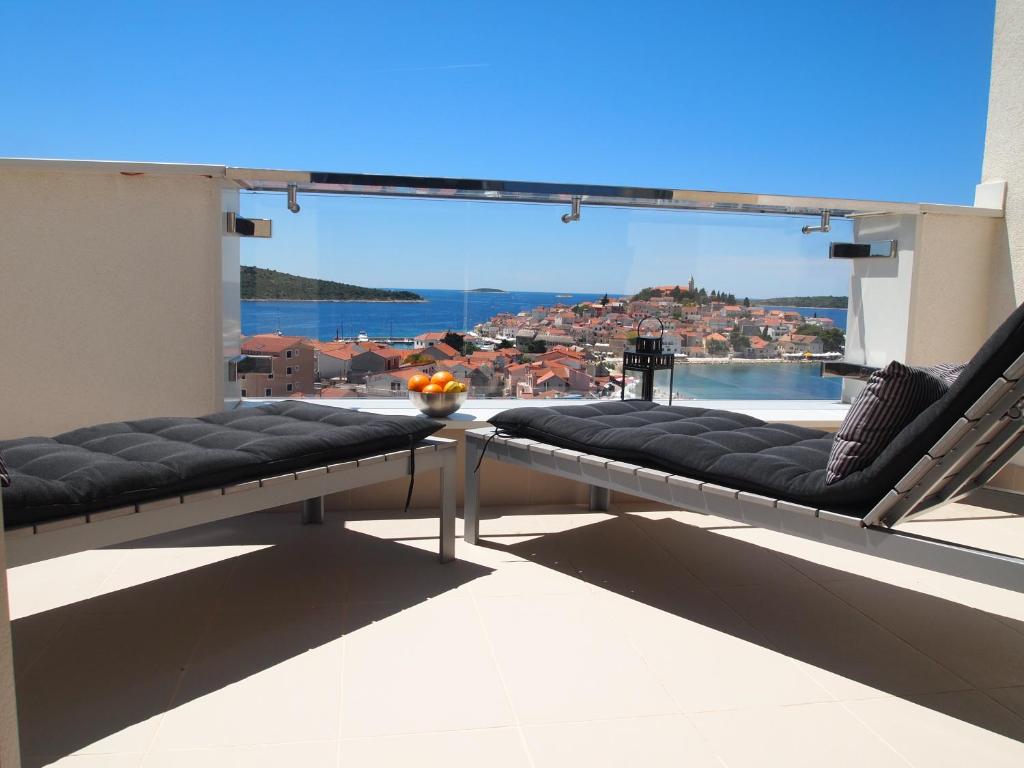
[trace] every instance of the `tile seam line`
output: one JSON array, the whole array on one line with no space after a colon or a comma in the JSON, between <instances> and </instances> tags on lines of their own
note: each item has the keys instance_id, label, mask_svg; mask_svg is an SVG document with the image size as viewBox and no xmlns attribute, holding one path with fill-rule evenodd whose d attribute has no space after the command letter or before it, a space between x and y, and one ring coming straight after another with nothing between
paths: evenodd
<instances>
[{"instance_id":1,"label":"tile seam line","mask_svg":"<svg viewBox=\"0 0 1024 768\"><path fill-rule=\"evenodd\" d=\"M631 522L647 540L652 542L660 549L668 555L672 561L678 564L700 584L738 620L744 625L750 629L767 644L771 640L765 633L752 625L747 619L737 612L735 608L719 594L717 590L698 575L689 570L681 559L660 541L653 537L640 526L632 521L632 516L628 513L623 513L625 517L629 518ZM793 569L797 573L809 580L805 575ZM764 645L771 650L770 646ZM688 525L686 522L681 525Z\"/></svg>"},{"instance_id":2,"label":"tile seam line","mask_svg":"<svg viewBox=\"0 0 1024 768\"><path fill-rule=\"evenodd\" d=\"M820 683L794 663L793 659L786 657L787 662L793 669L794 674L809 682L819 690L829 701L840 701L839 697ZM735 609L714 590L706 585L706 589L721 603L725 606L728 611L737 617L740 622L754 630L766 643L770 642L769 638L765 637L763 633L755 627L742 616L737 613ZM647 531L643 529L640 525L636 525L641 535L653 543L667 552L674 562L680 562L678 558L658 541L650 537ZM750 709L742 707L734 707L732 708L721 708L713 710L701 710L701 712L733 712L737 710ZM780 652L765 644L763 647L770 652L778 654ZM693 577L699 584L706 584L694 574ZM686 713L680 707L680 714L684 716L691 713ZM637 652L644 658L646 664L646 657L638 650ZM816 702L806 701L804 703L814 703ZM675 696L671 697L675 702ZM787 705L780 705L778 706L784 707ZM801 706L799 705L789 705L792 706ZM703 531L707 528L701 528ZM790 567L796 570L792 565Z\"/></svg>"},{"instance_id":3,"label":"tile seam line","mask_svg":"<svg viewBox=\"0 0 1024 768\"><path fill-rule=\"evenodd\" d=\"M337 739L297 739L297 740L242 743L220 744L174 748L159 751L159 753L175 753L198 752L225 749L246 749L311 744L335 744ZM129 752L123 754L138 754Z\"/></svg>"},{"instance_id":4,"label":"tile seam line","mask_svg":"<svg viewBox=\"0 0 1024 768\"><path fill-rule=\"evenodd\" d=\"M998 621L1011 629L1024 637L1024 624L1021 620L996 614L992 614ZM1003 686L1006 687L1015 687L1013 686Z\"/></svg>"},{"instance_id":5,"label":"tile seam line","mask_svg":"<svg viewBox=\"0 0 1024 768\"><path fill-rule=\"evenodd\" d=\"M961 690L978 690L976 686L959 674L950 669L944 664L927 653L917 648L905 638L894 630L886 626L829 588L829 582L819 582L783 560L783 564L811 585L818 587L860 615L869 622L885 633L893 637L912 651L921 655L961 682L967 687ZM715 587L707 586L717 597L728 605L726 601L721 598ZM778 555L778 551L768 547L760 547L774 553ZM703 585L704 581L697 578Z\"/></svg>"},{"instance_id":6,"label":"tile seam line","mask_svg":"<svg viewBox=\"0 0 1024 768\"><path fill-rule=\"evenodd\" d=\"M259 749L273 747L312 744L334 744L339 740L333 739L321 739L319 740L300 740L221 744L171 748L156 751L152 754L181 754L197 752L205 752L225 749L230 750ZM62 758L73 757L94 757L117 756L121 755L132 756L136 755L145 758L145 752L130 751L106 751L84 752L79 751L66 756L51 754L29 754L24 756L32 758L58 760Z\"/></svg>"},{"instance_id":7,"label":"tile seam line","mask_svg":"<svg viewBox=\"0 0 1024 768\"><path fill-rule=\"evenodd\" d=\"M156 727L146 746L139 764L143 765L150 755L154 753L154 748L164 725L168 712L172 710L185 678L191 668L201 643L210 635L215 617L219 615L215 607L207 614L202 629L198 632L195 640L185 661L184 668L179 671L175 684L167 699L165 708L159 715ZM231 562L231 568L225 576L221 586L221 599L223 599L223 589L238 568L238 558L232 557Z\"/></svg>"},{"instance_id":8,"label":"tile seam line","mask_svg":"<svg viewBox=\"0 0 1024 768\"><path fill-rule=\"evenodd\" d=\"M971 683L922 651L916 648L904 638L875 620L856 607L849 603L826 586L812 578L784 560L779 558L783 564L809 584L819 587L826 592L861 615L884 632L892 636L915 652L919 653L930 660L949 674L966 685L971 689L976 689ZM733 613L762 637L766 643L771 643L771 639L736 612L734 608L723 598L713 586L708 585L696 575L694 576L702 584ZM825 692L834 701L841 703L842 699L817 680L802 670L796 669ZM675 561L679 559L659 541L651 539L658 546L665 550ZM651 538L641 526L636 526L646 537ZM768 547L761 547L773 553L778 555L778 551Z\"/></svg>"},{"instance_id":9,"label":"tile seam line","mask_svg":"<svg viewBox=\"0 0 1024 768\"><path fill-rule=\"evenodd\" d=\"M496 651L489 631L484 620L475 594L469 589L468 595L477 621L488 647L488 651L502 687L506 702L512 715L515 725L515 729L528 763L532 768L536 768L536 761L529 747L521 719L514 705L505 677L498 660Z\"/></svg>"},{"instance_id":10,"label":"tile seam line","mask_svg":"<svg viewBox=\"0 0 1024 768\"><path fill-rule=\"evenodd\" d=\"M425 730L402 731L398 732L342 737L336 741L345 742L369 741L383 739L398 739L411 737L458 733L473 733L506 730L517 730L515 725L504 724L506 725L478 726L463 728L459 727Z\"/></svg>"},{"instance_id":11,"label":"tile seam line","mask_svg":"<svg viewBox=\"0 0 1024 768\"><path fill-rule=\"evenodd\" d=\"M43 647L37 650L31 660L23 669L20 677L24 680L28 678L35 667L48 650L50 650L64 632L71 621L81 615L81 608L71 610L73 614L61 620L53 632L49 634L48 639L43 643ZM14 622L22 619L16 619L11 622L12 649L14 645ZM31 614L28 616L33 616L37 614ZM15 677L17 682L17 674Z\"/></svg>"},{"instance_id":12,"label":"tile seam line","mask_svg":"<svg viewBox=\"0 0 1024 768\"><path fill-rule=\"evenodd\" d=\"M693 720L689 714L683 712L682 716L685 721L708 747L709 753L713 755L716 760L725 768L732 768L728 760L714 746L709 739Z\"/></svg>"},{"instance_id":13,"label":"tile seam line","mask_svg":"<svg viewBox=\"0 0 1024 768\"><path fill-rule=\"evenodd\" d=\"M990 690L1001 690L999 689L976 689L977 692L984 697L1014 718L1024 724L1024 716L1018 713L1002 702L990 695Z\"/></svg>"},{"instance_id":14,"label":"tile seam line","mask_svg":"<svg viewBox=\"0 0 1024 768\"><path fill-rule=\"evenodd\" d=\"M930 654L918 648L894 629L889 628L843 597L824 584L819 584L819 586L830 595L860 615L887 634L895 638L906 647L912 651L919 654L930 661L957 680L961 681L967 688L963 690L979 690L977 686L960 674L949 668L949 666L935 658ZM949 690L938 692L955 692Z\"/></svg>"},{"instance_id":15,"label":"tile seam line","mask_svg":"<svg viewBox=\"0 0 1024 768\"><path fill-rule=\"evenodd\" d=\"M845 712L846 712L897 755L901 759L913 768L916 768L915 764L884 736L859 716L849 707L845 701L840 701L839 704Z\"/></svg>"},{"instance_id":16,"label":"tile seam line","mask_svg":"<svg viewBox=\"0 0 1024 768\"><path fill-rule=\"evenodd\" d=\"M347 657L347 647L349 643L348 631L350 607L348 601L343 601L341 605L342 619L342 631L340 655L340 669L338 677L338 712L336 717L335 762L336 768L340 768L342 764L342 731L345 707L345 672ZM345 596L348 596L348 583L346 582Z\"/></svg>"},{"instance_id":17,"label":"tile seam line","mask_svg":"<svg viewBox=\"0 0 1024 768\"><path fill-rule=\"evenodd\" d=\"M675 715L686 715L680 702L667 687L658 673L651 664L647 656L637 645L631 636L625 633L619 633L627 645L638 657L645 668L656 682L658 686L675 708ZM612 510L611 514L628 519L633 528L639 532L642 537L649 542L653 541L640 526L636 525L629 513L621 510L612 505ZM590 600L594 600L598 593L588 589L588 596ZM567 553L567 558L579 574L580 570ZM592 588L600 589L602 594L611 591L593 584ZM650 715L647 717L666 716L664 715ZM670 557L674 563L679 563L676 559ZM683 566L687 573L691 572ZM695 574L690 574L696 579Z\"/></svg>"}]
</instances>

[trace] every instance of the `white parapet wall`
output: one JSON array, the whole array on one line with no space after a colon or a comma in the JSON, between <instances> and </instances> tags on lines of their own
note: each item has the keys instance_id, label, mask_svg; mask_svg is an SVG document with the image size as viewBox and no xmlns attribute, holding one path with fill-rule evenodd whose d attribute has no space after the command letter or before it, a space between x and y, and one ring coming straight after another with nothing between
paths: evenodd
<instances>
[{"instance_id":1,"label":"white parapet wall","mask_svg":"<svg viewBox=\"0 0 1024 768\"><path fill-rule=\"evenodd\" d=\"M225 167L122 163L0 160L0 324L4 364L0 370L0 438L54 433L99 422L163 415L196 415L221 409L226 395L225 357L238 352L238 238L225 236L224 210L237 210L237 187L225 179Z\"/></svg>"}]
</instances>

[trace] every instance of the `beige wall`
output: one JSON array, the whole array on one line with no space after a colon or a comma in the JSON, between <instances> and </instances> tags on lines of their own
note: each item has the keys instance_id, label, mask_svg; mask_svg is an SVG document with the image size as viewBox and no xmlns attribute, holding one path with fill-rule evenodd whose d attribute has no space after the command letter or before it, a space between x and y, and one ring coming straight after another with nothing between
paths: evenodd
<instances>
[{"instance_id":1,"label":"beige wall","mask_svg":"<svg viewBox=\"0 0 1024 768\"><path fill-rule=\"evenodd\" d=\"M913 265L910 319L907 331L907 362L918 366L969 360L991 333L990 318L973 308L987 306L995 244L1003 227L1003 219L978 216L925 213L918 217L915 240L916 254Z\"/></svg>"},{"instance_id":2,"label":"beige wall","mask_svg":"<svg viewBox=\"0 0 1024 768\"><path fill-rule=\"evenodd\" d=\"M990 326L994 326L1024 299L1024 0L997 0L987 129L982 178L986 181L1007 181L1005 226L1000 230L990 284Z\"/></svg>"},{"instance_id":3,"label":"beige wall","mask_svg":"<svg viewBox=\"0 0 1024 768\"><path fill-rule=\"evenodd\" d=\"M20 764L20 756L12 640L7 582L6 556L3 529L0 525L0 768L17 768ZM0 501L0 517L2 517L2 501Z\"/></svg>"},{"instance_id":4,"label":"beige wall","mask_svg":"<svg viewBox=\"0 0 1024 768\"><path fill-rule=\"evenodd\" d=\"M1005 218L997 232L990 269L988 316L989 327L993 328L1024 300L1024 0L997 0L987 126L982 178L984 182L1006 181ZM1024 490L1024 453L1015 458L1016 467L1010 466L994 480L995 484Z\"/></svg>"},{"instance_id":5,"label":"beige wall","mask_svg":"<svg viewBox=\"0 0 1024 768\"><path fill-rule=\"evenodd\" d=\"M128 175L118 166L55 164L53 171L11 161L0 163L0 341L3 364L0 368L0 438L56 432L105 421L173 414L191 415L220 410L223 401L222 270L222 168L218 177L215 169L180 167Z\"/></svg>"}]
</instances>

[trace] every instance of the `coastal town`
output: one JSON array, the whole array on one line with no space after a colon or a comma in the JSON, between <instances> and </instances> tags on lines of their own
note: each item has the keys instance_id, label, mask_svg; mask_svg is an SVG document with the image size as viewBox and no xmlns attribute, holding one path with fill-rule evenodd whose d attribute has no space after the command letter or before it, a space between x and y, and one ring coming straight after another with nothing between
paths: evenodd
<instances>
[{"instance_id":1,"label":"coastal town","mask_svg":"<svg viewBox=\"0 0 1024 768\"><path fill-rule=\"evenodd\" d=\"M447 371L476 398L590 398L618 396L624 383L618 369L625 351L632 349L638 322L648 317L641 332L662 335L662 351L674 355L678 364L729 362L797 363L842 357L845 337L830 318L788 309L768 309L728 294L698 289L692 276L687 284L649 287L630 297L533 307L525 312L497 314L469 331L436 330L419 334L407 348L365 338L327 341L272 333L243 338L242 354L266 360L265 372L242 374L242 397L361 398L404 397L410 377Z\"/></svg>"}]
</instances>

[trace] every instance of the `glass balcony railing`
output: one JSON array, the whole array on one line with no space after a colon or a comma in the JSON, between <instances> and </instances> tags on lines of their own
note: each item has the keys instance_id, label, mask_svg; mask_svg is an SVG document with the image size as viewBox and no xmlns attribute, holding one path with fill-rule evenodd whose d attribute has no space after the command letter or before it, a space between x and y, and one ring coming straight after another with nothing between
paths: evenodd
<instances>
[{"instance_id":1,"label":"glass balcony railing","mask_svg":"<svg viewBox=\"0 0 1024 768\"><path fill-rule=\"evenodd\" d=\"M466 385L472 398L593 399L639 395L637 375L622 371L623 354L632 349L640 319L653 316L643 331L664 329L661 348L675 359L671 389L674 400L839 400L842 381L820 376L821 361L843 356L850 275L849 262L828 259L829 240L853 241L850 220L833 217L829 234L802 234L805 218L775 215L584 206L578 220L562 222L572 207L474 201L303 195L298 216L287 212L282 194L243 194L242 215L274 220L274 238L243 240L241 259L243 353L272 357L271 373L247 373L241 383L245 397L404 398L412 376L445 372ZM655 375L654 397L668 399L671 380L667 369Z\"/></svg>"}]
</instances>

